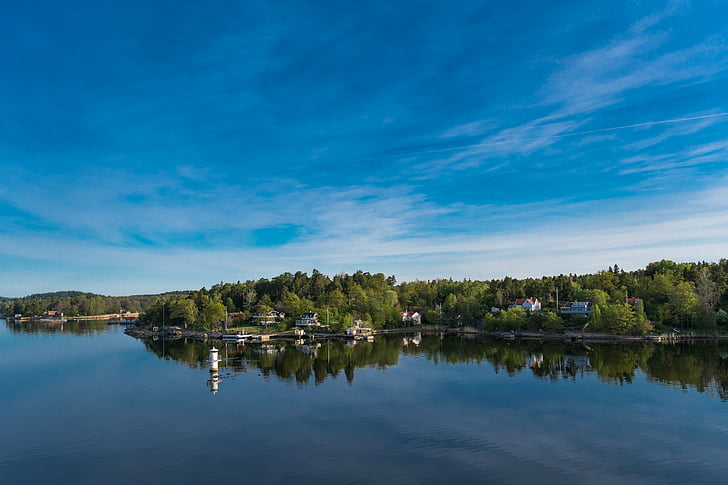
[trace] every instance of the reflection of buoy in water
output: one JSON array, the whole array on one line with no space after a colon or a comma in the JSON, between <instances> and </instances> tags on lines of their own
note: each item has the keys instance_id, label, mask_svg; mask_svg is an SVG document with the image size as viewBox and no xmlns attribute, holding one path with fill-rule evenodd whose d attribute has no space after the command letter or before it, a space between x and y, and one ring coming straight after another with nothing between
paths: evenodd
<instances>
[{"instance_id":1,"label":"reflection of buoy in water","mask_svg":"<svg viewBox=\"0 0 728 485\"><path fill-rule=\"evenodd\" d=\"M217 371L211 371L210 387L210 391L213 395L217 393L219 389L219 384L220 380L219 375Z\"/></svg>"}]
</instances>

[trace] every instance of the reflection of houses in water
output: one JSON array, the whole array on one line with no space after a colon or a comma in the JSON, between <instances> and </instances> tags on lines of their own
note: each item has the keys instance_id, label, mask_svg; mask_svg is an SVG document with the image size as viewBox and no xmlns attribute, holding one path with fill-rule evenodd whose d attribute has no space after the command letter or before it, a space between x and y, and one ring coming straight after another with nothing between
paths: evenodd
<instances>
[{"instance_id":1,"label":"reflection of houses in water","mask_svg":"<svg viewBox=\"0 0 728 485\"><path fill-rule=\"evenodd\" d=\"M262 345L256 347L252 347L257 353L270 354L276 354L280 352L280 348L278 346L271 344L260 344Z\"/></svg>"},{"instance_id":2,"label":"reflection of houses in water","mask_svg":"<svg viewBox=\"0 0 728 485\"><path fill-rule=\"evenodd\" d=\"M560 359L548 362L551 370L570 373L581 372L587 371L591 369L590 355L580 355L564 354Z\"/></svg>"},{"instance_id":3,"label":"reflection of houses in water","mask_svg":"<svg viewBox=\"0 0 728 485\"><path fill-rule=\"evenodd\" d=\"M413 345L418 346L421 344L422 340L422 335L420 331L412 336L404 337L403 340L403 344L404 346Z\"/></svg>"},{"instance_id":4,"label":"reflection of houses in water","mask_svg":"<svg viewBox=\"0 0 728 485\"><path fill-rule=\"evenodd\" d=\"M591 368L591 364L589 355L575 355L565 354L563 357L564 362L566 363L566 367L572 369L577 370L585 370Z\"/></svg>"},{"instance_id":5,"label":"reflection of houses in water","mask_svg":"<svg viewBox=\"0 0 728 485\"><path fill-rule=\"evenodd\" d=\"M558 357L545 359L543 353L537 352L524 352L524 356L528 367L534 370L541 369L549 373L575 374L579 372L583 373L591 370L591 361L589 355L584 355L564 354Z\"/></svg>"},{"instance_id":6,"label":"reflection of houses in water","mask_svg":"<svg viewBox=\"0 0 728 485\"><path fill-rule=\"evenodd\" d=\"M297 349L306 355L310 357L316 357L318 351L321 347L321 343L312 343L314 344L309 344L297 345Z\"/></svg>"},{"instance_id":7,"label":"reflection of houses in water","mask_svg":"<svg viewBox=\"0 0 728 485\"><path fill-rule=\"evenodd\" d=\"M542 365L544 361L544 357L542 353L537 353L539 354L531 354L530 358L529 359L529 367L532 368L540 368Z\"/></svg>"}]
</instances>

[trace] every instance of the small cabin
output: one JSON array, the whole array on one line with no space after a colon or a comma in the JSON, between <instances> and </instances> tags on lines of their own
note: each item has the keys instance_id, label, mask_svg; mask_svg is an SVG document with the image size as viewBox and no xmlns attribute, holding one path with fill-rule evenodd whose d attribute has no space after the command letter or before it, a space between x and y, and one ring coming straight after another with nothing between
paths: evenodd
<instances>
[{"instance_id":1,"label":"small cabin","mask_svg":"<svg viewBox=\"0 0 728 485\"><path fill-rule=\"evenodd\" d=\"M406 311L402 313L402 321L403 323L419 325L421 324L421 315L417 312L410 311Z\"/></svg>"},{"instance_id":2,"label":"small cabin","mask_svg":"<svg viewBox=\"0 0 728 485\"><path fill-rule=\"evenodd\" d=\"M509 309L522 309L533 312L541 310L541 305L540 301L536 298L520 298L515 301L514 304L509 306Z\"/></svg>"}]
</instances>

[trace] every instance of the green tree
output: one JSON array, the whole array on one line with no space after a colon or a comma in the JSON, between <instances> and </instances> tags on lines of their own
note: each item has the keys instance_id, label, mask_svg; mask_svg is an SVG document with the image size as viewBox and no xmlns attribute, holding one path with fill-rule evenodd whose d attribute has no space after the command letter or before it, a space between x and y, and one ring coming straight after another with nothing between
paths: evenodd
<instances>
[{"instance_id":1,"label":"green tree","mask_svg":"<svg viewBox=\"0 0 728 485\"><path fill-rule=\"evenodd\" d=\"M453 324L457 323L458 318L457 307L457 298L455 294L449 293L445 298L443 304L442 303L443 316L446 322Z\"/></svg>"},{"instance_id":2,"label":"green tree","mask_svg":"<svg viewBox=\"0 0 728 485\"><path fill-rule=\"evenodd\" d=\"M563 321L556 313L549 311L545 313L535 312L528 317L528 322L531 327L535 329L541 329L551 331L559 330L563 328Z\"/></svg>"},{"instance_id":3,"label":"green tree","mask_svg":"<svg viewBox=\"0 0 728 485\"><path fill-rule=\"evenodd\" d=\"M520 331L526 324L527 311L519 308L515 309L510 309L499 312L499 326L501 331Z\"/></svg>"},{"instance_id":4,"label":"green tree","mask_svg":"<svg viewBox=\"0 0 728 485\"><path fill-rule=\"evenodd\" d=\"M697 309L698 300L693 288L693 284L682 280L669 290L669 294L667 307L669 323L673 325L688 326L693 322L693 317Z\"/></svg>"},{"instance_id":5,"label":"green tree","mask_svg":"<svg viewBox=\"0 0 728 485\"><path fill-rule=\"evenodd\" d=\"M196 321L198 314L198 309L193 300L189 299L175 299L169 303L169 309L168 316L170 322L176 325L181 325L186 328L191 325Z\"/></svg>"},{"instance_id":6,"label":"green tree","mask_svg":"<svg viewBox=\"0 0 728 485\"><path fill-rule=\"evenodd\" d=\"M728 325L728 312L726 312L722 309L720 309L716 314L716 320L717 324L723 326Z\"/></svg>"},{"instance_id":7,"label":"green tree","mask_svg":"<svg viewBox=\"0 0 728 485\"><path fill-rule=\"evenodd\" d=\"M212 329L220 327L227 313L224 305L219 302L212 302L205 307L200 314L200 322L203 327Z\"/></svg>"},{"instance_id":8,"label":"green tree","mask_svg":"<svg viewBox=\"0 0 728 485\"><path fill-rule=\"evenodd\" d=\"M711 280L710 272L706 266L699 271L695 291L697 298L696 304L697 310L697 317L702 327L714 329L716 325L716 315L715 308L720 299L720 292L717 284Z\"/></svg>"},{"instance_id":9,"label":"green tree","mask_svg":"<svg viewBox=\"0 0 728 485\"><path fill-rule=\"evenodd\" d=\"M592 289L590 290L584 289L574 292L574 299L577 301L585 301L592 302L593 305L605 306L608 302L609 296L606 292L599 289ZM610 275L615 276L611 273L604 273Z\"/></svg>"},{"instance_id":10,"label":"green tree","mask_svg":"<svg viewBox=\"0 0 728 485\"><path fill-rule=\"evenodd\" d=\"M434 310L428 310L425 314L425 321L430 324L435 324L439 323L440 319L440 313Z\"/></svg>"},{"instance_id":11,"label":"green tree","mask_svg":"<svg viewBox=\"0 0 728 485\"><path fill-rule=\"evenodd\" d=\"M591 312L588 318L588 324L592 330L601 330L603 325L602 320L602 314L600 305L593 305Z\"/></svg>"}]
</instances>

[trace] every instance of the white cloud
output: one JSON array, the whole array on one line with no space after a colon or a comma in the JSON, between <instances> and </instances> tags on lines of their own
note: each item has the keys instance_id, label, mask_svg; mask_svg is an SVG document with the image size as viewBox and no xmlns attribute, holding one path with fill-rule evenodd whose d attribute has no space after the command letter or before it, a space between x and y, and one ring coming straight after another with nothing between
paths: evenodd
<instances>
[{"instance_id":1,"label":"white cloud","mask_svg":"<svg viewBox=\"0 0 728 485\"><path fill-rule=\"evenodd\" d=\"M360 269L395 274L399 280L424 279L443 277L487 279L507 275L521 277L576 272L593 272L616 263L626 269L635 269L662 258L681 261L716 260L727 256L725 242L728 236L728 180L720 180L709 190L664 197L633 209L624 206L617 212L598 212L594 207L608 205L610 201L561 204L563 215L534 218L534 223L522 226L517 216L522 208L501 209L504 218L511 217L514 222L511 230L493 233L484 221L481 231L452 235L434 230L442 211L429 208L417 209L419 201L407 202L396 198L384 199L372 205L359 200L368 189L361 187L349 190L350 204L327 204L323 201L312 209L325 230L277 248L171 248L167 249L116 247L61 236L54 240L32 235L0 235L0 254L48 263L60 269L43 274L5 272L0 294L22 289L10 280L18 279L27 285L27 292L71 287L114 294L125 294L207 286L216 282L273 276L282 272L314 268L329 274ZM396 202L396 207L387 210L388 202Z\"/></svg>"}]
</instances>

